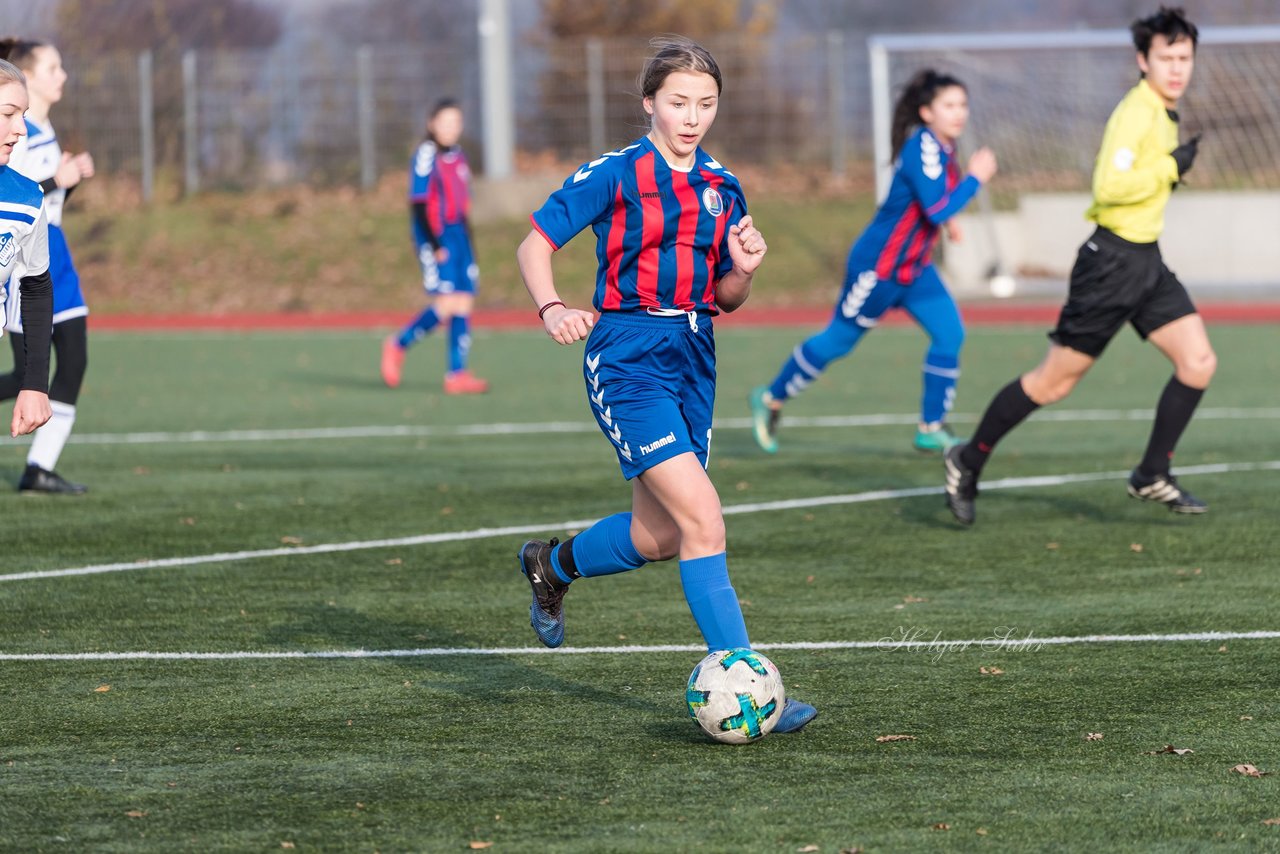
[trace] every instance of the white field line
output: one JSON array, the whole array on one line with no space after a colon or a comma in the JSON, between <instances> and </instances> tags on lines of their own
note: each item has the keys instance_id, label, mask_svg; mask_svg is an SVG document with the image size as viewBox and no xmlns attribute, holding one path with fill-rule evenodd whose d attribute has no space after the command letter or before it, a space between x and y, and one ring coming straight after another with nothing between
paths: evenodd
<instances>
[{"instance_id":1,"label":"white field line","mask_svg":"<svg viewBox=\"0 0 1280 854\"><path fill-rule=\"evenodd\" d=\"M487 423L460 425L377 425L323 428L294 428L249 430L72 434L69 443L85 445L132 445L315 440L369 438L468 437L595 433L600 429L594 422ZM909 425L917 423L917 414L868 414L785 418L786 428L828 428ZM1030 420L1057 422L1151 421L1155 413L1150 409L1050 410L1036 412ZM1196 412L1196 420L1280 420L1280 408L1202 408ZM713 421L716 429L747 429L752 426L750 418L720 418ZM952 423L973 423L979 419L975 414L953 414L948 416ZM0 446L11 444L30 444L30 437L15 439L0 436Z\"/></svg>"},{"instance_id":2,"label":"white field line","mask_svg":"<svg viewBox=\"0 0 1280 854\"><path fill-rule=\"evenodd\" d=\"M124 652L41 653L0 653L0 661L68 661L219 660L330 659L368 659L467 656L570 655L598 655L652 653L703 653L705 645L629 645L620 646L546 648L542 647L436 648L364 650L183 652L136 651ZM753 648L764 650L882 650L922 650L934 652L957 651L973 647L985 650L1034 651L1041 647L1091 644L1205 642L1236 640L1272 640L1280 638L1280 631L1259 630L1242 632L1215 631L1162 634L1065 636L1038 638L1033 636L1017 639L992 638L964 640L905 641L887 637L874 641L787 642L756 644Z\"/></svg>"},{"instance_id":3,"label":"white field line","mask_svg":"<svg viewBox=\"0 0 1280 854\"><path fill-rule=\"evenodd\" d=\"M581 530L595 523L595 518L560 522L532 524L420 535L408 537L222 553L96 565L56 570L20 572L0 575L0 582L6 582L232 562L274 557L286 557L455 542L558 531ZM863 503L943 493L942 486L935 486L821 496L724 506L723 512L725 516ZM982 483L983 490L1057 486L1073 483L1123 479L1129 475L1127 471L1007 478ZM1189 475L1280 470L1280 460L1262 462L1210 464L1178 468L1179 475Z\"/></svg>"}]
</instances>

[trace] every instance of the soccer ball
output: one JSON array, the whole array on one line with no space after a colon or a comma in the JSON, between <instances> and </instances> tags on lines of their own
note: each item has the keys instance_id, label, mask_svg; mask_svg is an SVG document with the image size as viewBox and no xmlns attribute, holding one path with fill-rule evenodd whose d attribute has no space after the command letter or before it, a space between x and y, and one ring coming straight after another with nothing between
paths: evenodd
<instances>
[{"instance_id":1,"label":"soccer ball","mask_svg":"<svg viewBox=\"0 0 1280 854\"><path fill-rule=\"evenodd\" d=\"M742 744L758 740L774 729L785 705L785 691L778 669L766 656L753 650L741 648L713 652L700 661L689 677L685 697L690 716L711 738L725 743Z\"/></svg>"}]
</instances>

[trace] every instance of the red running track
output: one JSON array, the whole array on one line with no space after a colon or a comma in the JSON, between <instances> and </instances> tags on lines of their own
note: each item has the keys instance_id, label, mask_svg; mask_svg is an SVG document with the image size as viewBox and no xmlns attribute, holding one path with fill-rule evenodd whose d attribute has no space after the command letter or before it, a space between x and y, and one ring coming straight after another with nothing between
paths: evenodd
<instances>
[{"instance_id":1,"label":"red running track","mask_svg":"<svg viewBox=\"0 0 1280 854\"><path fill-rule=\"evenodd\" d=\"M87 320L93 330L163 331L338 330L369 330L398 328L411 320L412 310L400 312L334 313L277 313L208 315L186 314L120 315L91 314ZM1057 319L1059 303L984 303L961 303L962 316L968 325L1000 325L1013 324L1052 325ZM752 326L821 326L831 317L831 308L796 308L760 309L744 308L738 312L717 318L717 324ZM1280 302L1222 302L1200 304L1200 312L1209 324L1255 324L1280 323ZM481 309L472 314L474 327L505 329L536 328L540 325L535 310ZM904 312L894 310L882 322L888 326L913 322Z\"/></svg>"}]
</instances>

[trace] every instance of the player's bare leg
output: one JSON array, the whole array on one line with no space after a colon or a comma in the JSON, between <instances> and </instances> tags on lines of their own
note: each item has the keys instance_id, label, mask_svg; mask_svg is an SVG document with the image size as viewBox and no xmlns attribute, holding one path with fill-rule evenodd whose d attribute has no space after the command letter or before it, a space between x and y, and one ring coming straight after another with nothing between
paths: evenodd
<instances>
[{"instance_id":1,"label":"player's bare leg","mask_svg":"<svg viewBox=\"0 0 1280 854\"><path fill-rule=\"evenodd\" d=\"M714 588L715 606L709 607L708 591L696 583L690 567L718 559L723 574L726 542L724 521L718 494L695 454L686 452L661 463L639 475L641 484L633 488L633 539L637 530L650 539L643 545L637 540L637 548L643 552L646 546L669 553L672 525L680 536L676 552L681 560L681 576L687 599L704 636L740 636L745 641L746 635L736 598L725 574L721 586ZM789 697L774 731L784 733L797 732L817 716L816 708ZM708 626L707 621L713 621L718 625Z\"/></svg>"}]
</instances>

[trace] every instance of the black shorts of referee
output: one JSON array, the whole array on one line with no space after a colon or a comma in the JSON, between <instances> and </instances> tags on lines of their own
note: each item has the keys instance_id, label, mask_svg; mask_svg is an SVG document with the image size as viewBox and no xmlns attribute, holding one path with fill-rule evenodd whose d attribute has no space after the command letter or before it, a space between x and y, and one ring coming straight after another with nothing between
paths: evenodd
<instances>
[{"instance_id":1,"label":"black shorts of referee","mask_svg":"<svg viewBox=\"0 0 1280 854\"><path fill-rule=\"evenodd\" d=\"M1196 313L1196 309L1184 286L1163 262L1158 243L1133 243L1100 226L1081 246L1071 273L1068 298L1061 310L1056 328L1047 335L1053 342L1096 358L1100 356L1109 342L1127 321L1145 341L1150 333L1179 318Z\"/></svg>"}]
</instances>

